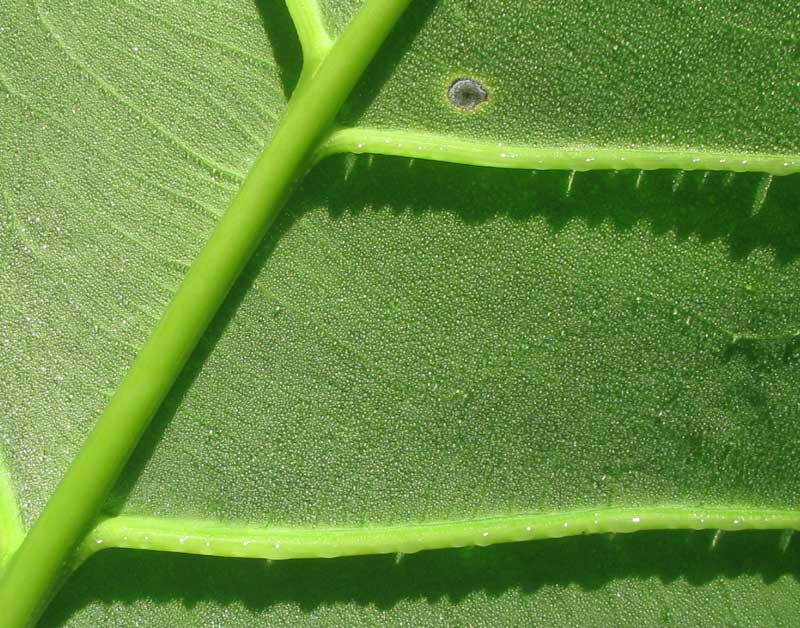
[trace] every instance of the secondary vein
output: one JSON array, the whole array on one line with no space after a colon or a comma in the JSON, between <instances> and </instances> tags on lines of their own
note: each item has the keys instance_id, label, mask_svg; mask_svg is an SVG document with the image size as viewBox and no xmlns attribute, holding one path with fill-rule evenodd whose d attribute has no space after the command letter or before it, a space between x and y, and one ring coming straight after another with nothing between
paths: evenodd
<instances>
[{"instance_id":1,"label":"secondary vein","mask_svg":"<svg viewBox=\"0 0 800 628\"><path fill-rule=\"evenodd\" d=\"M303 53L304 67L304 73L313 73L324 58L331 46L331 39L324 26L320 9L317 0L287 0L287 7L298 35Z\"/></svg>"},{"instance_id":2,"label":"secondary vein","mask_svg":"<svg viewBox=\"0 0 800 628\"><path fill-rule=\"evenodd\" d=\"M412 553L425 550L493 544L601 533L628 533L646 530L707 529L731 531L765 529L800 530L800 511L733 507L685 506L612 508L546 513L526 513L483 518L387 526L343 527L276 527L135 516L118 516L101 521L81 546L80 557L84 559L98 551L109 548L122 548L219 556L276 559L325 558L392 553Z\"/></svg>"},{"instance_id":3,"label":"secondary vein","mask_svg":"<svg viewBox=\"0 0 800 628\"><path fill-rule=\"evenodd\" d=\"M610 147L577 146L573 147L539 147L483 141L420 131L410 131L399 129L378 129L353 127L335 130L320 148L315 156L317 160L339 153L376 154L422 159L478 166L516 169L588 171L593 170L643 170L666 169L739 172L761 172L776 176L800 173L800 155L775 155L750 153L717 152L670 149L626 149Z\"/></svg>"}]
</instances>

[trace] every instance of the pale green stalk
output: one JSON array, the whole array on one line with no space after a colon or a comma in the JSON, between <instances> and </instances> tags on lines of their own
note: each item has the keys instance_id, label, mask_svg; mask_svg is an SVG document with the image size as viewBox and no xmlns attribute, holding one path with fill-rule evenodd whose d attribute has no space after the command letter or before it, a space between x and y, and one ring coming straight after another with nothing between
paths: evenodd
<instances>
[{"instance_id":1,"label":"pale green stalk","mask_svg":"<svg viewBox=\"0 0 800 628\"><path fill-rule=\"evenodd\" d=\"M584 146L566 147L528 146L468 139L419 131L411 131L400 129L377 129L355 127L336 129L320 147L315 156L317 160L339 153L378 154L487 167L538 170L565 170L580 171L603 170L652 170L661 169L739 172L753 172L779 176L800 173L800 156L750 153L718 152L660 149L633 149Z\"/></svg>"},{"instance_id":2,"label":"pale green stalk","mask_svg":"<svg viewBox=\"0 0 800 628\"><path fill-rule=\"evenodd\" d=\"M296 90L273 137L190 269L172 300L40 516L13 557L0 584L0 613L4 628L20 628L34 624L70 564L76 547L90 530L106 495L117 479L143 433L247 261L276 216L292 183L303 173L319 141L330 128L336 114L370 60L411 0L367 0L346 31L340 36L312 78Z\"/></svg>"},{"instance_id":3,"label":"pale green stalk","mask_svg":"<svg viewBox=\"0 0 800 628\"><path fill-rule=\"evenodd\" d=\"M635 508L609 508L551 513L534 513L405 525L326 528L271 527L131 516L118 516L101 521L87 537L81 548L81 559L106 548L123 548L188 553L206 555L268 559L289 559L335 557L389 553L412 553L425 550L503 543L601 533L628 533L647 530L704 529L735 531L748 529L800 530L800 511L741 508L674 506Z\"/></svg>"},{"instance_id":4,"label":"pale green stalk","mask_svg":"<svg viewBox=\"0 0 800 628\"><path fill-rule=\"evenodd\" d=\"M296 29L303 53L303 71L304 79L313 73L325 57L332 44L331 40L324 26L321 12L317 0L287 0L286 4Z\"/></svg>"},{"instance_id":5,"label":"pale green stalk","mask_svg":"<svg viewBox=\"0 0 800 628\"><path fill-rule=\"evenodd\" d=\"M22 542L24 536L24 532L18 507L12 485L11 478L2 456L0 454L0 573L6 562Z\"/></svg>"}]
</instances>

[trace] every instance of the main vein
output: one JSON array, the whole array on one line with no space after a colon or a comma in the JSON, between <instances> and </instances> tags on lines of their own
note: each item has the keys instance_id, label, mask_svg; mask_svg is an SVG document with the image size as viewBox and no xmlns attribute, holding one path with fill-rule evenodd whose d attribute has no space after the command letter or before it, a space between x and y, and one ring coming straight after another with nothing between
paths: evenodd
<instances>
[{"instance_id":1,"label":"main vein","mask_svg":"<svg viewBox=\"0 0 800 628\"><path fill-rule=\"evenodd\" d=\"M314 73L296 89L271 140L185 276L183 282L122 381L33 527L11 560L0 584L0 604L5 628L22 628L34 624L69 566L75 550L93 524L106 495L119 476L141 436L240 273L275 218L292 184L304 173L311 156L349 93L410 0L367 0L348 27L337 40Z\"/></svg>"},{"instance_id":2,"label":"main vein","mask_svg":"<svg viewBox=\"0 0 800 628\"><path fill-rule=\"evenodd\" d=\"M21 543L24 537L24 531L19 510L18 504L15 498L10 475L2 455L0 455L0 570Z\"/></svg>"}]
</instances>

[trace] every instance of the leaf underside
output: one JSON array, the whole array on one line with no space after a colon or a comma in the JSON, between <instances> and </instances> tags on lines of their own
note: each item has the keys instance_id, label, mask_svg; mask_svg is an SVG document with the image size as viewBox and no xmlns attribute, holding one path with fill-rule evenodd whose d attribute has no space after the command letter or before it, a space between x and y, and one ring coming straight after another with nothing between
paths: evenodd
<instances>
[{"instance_id":1,"label":"leaf underside","mask_svg":"<svg viewBox=\"0 0 800 628\"><path fill-rule=\"evenodd\" d=\"M582 511L680 509L688 517L716 510L730 514L729 529L747 512L796 512L800 493L800 379L800 143L800 10L785 2L688 1L542 4L445 0L413 4L339 116L349 135L301 181L201 343L107 503L105 516L135 523L159 518L181 530L166 541L173 551L210 521L235 529L365 530L555 514L569 523ZM301 72L301 48L286 6L273 1L121 2L18 2L0 7L0 224L0 441L12 492L0 481L0 556L11 549L39 512L279 119ZM694 625L791 626L800 611L798 545L786 532L689 530L570 538L424 553L270 563L111 549L95 556L73 576L41 624L54 626L133 625ZM671 152L664 170L610 169L587 160L605 151ZM472 112L451 106L446 88L463 76L485 84L489 99ZM328 35L337 37L360 3L326 0L318 4ZM320 33L300 31L304 51L324 47ZM555 160L558 150L583 150L569 170Z\"/></svg>"}]
</instances>

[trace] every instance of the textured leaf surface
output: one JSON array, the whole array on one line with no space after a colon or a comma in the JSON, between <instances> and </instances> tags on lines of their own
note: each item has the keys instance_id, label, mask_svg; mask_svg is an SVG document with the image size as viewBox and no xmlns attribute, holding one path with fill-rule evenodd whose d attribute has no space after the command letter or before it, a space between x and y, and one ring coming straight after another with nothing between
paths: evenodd
<instances>
[{"instance_id":1,"label":"textured leaf surface","mask_svg":"<svg viewBox=\"0 0 800 628\"><path fill-rule=\"evenodd\" d=\"M449 1L417 4L406 16L407 25L423 25L418 35L411 40L398 30L384 54L397 63L389 80L382 82L386 70L375 64L373 81L366 80L350 115L366 126L405 127L498 141L546 145L638 146L796 153L800 135L797 119L800 12L795 4L780 2L760 2L757 10L742 2L702 2L693 0L647 3L625 0L588 4L576 1L535 4L522 0L497 3ZM492 95L480 114L467 116L450 106L441 87L458 76L471 76L485 82Z\"/></svg>"},{"instance_id":2,"label":"textured leaf surface","mask_svg":"<svg viewBox=\"0 0 800 628\"><path fill-rule=\"evenodd\" d=\"M610 507L798 508L800 443L800 224L798 175L774 178L764 173L499 170L392 157L347 155L327 158L304 179L210 330L108 503L107 512L271 526L395 525ZM278 1L177 4L166 0L145 3L13 2L0 8L0 209L0 343L0 436L24 523L35 518L280 115L300 72L300 51L286 10ZM342 113L341 124L540 147L660 148L719 153L800 154L798 10L781 2L765 2L759 11L739 2L612 3L602 8L454 1L414 4ZM68 585L43 623L47 625L498 625L791 625L799 610L797 542L779 533L648 532L630 537L593 537L415 555L274 563L110 551L92 559ZM460 111L447 102L447 86L460 75L484 82L490 99L475 112ZM359 3L320 2L330 36L340 33Z\"/></svg>"}]
</instances>

